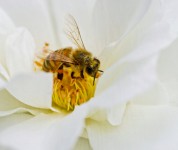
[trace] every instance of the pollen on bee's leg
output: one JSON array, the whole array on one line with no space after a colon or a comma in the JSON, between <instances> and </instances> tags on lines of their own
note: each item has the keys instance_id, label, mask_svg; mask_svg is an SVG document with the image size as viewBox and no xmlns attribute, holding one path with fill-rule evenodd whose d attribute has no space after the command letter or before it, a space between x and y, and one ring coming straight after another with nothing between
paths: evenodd
<instances>
[{"instance_id":1,"label":"pollen on bee's leg","mask_svg":"<svg viewBox=\"0 0 178 150\"><path fill-rule=\"evenodd\" d=\"M38 61L36 61L34 62L36 66L41 67L43 64Z\"/></svg>"},{"instance_id":2,"label":"pollen on bee's leg","mask_svg":"<svg viewBox=\"0 0 178 150\"><path fill-rule=\"evenodd\" d=\"M80 105L84 103L94 96L95 89L95 85L93 85L93 77L89 76L88 75L84 73L84 78L80 77L74 78L71 76L71 74L74 70L70 67L64 67L63 70L63 76L62 80L59 79L54 76L58 76L56 75L58 74L54 75L53 90L53 97L52 95L53 102L61 108L66 109L64 110L70 111L74 110L76 105Z\"/></svg>"},{"instance_id":3,"label":"pollen on bee's leg","mask_svg":"<svg viewBox=\"0 0 178 150\"><path fill-rule=\"evenodd\" d=\"M42 69L43 63L41 60L34 60L34 69L35 71L40 70Z\"/></svg>"},{"instance_id":4,"label":"pollen on bee's leg","mask_svg":"<svg viewBox=\"0 0 178 150\"><path fill-rule=\"evenodd\" d=\"M49 43L45 42L47 43L44 43L43 50L42 48L43 53L48 53L49 51Z\"/></svg>"}]
</instances>

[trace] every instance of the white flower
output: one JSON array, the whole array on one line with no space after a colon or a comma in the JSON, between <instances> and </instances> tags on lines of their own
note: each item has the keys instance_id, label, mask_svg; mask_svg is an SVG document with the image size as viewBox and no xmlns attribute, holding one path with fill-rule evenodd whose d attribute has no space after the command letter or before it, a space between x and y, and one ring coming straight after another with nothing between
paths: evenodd
<instances>
[{"instance_id":1,"label":"white flower","mask_svg":"<svg viewBox=\"0 0 178 150\"><path fill-rule=\"evenodd\" d=\"M136 150L140 149L145 150L158 150L177 149L178 129L178 111L177 107L178 89L177 41L178 32L176 19L177 15L177 4L176 0L153 1L145 0L140 1L118 0L106 1L108 0L94 1L90 0L64 1L60 0L48 1L33 0L29 1L0 1L0 5L15 22L16 26L1 8L0 11L0 118L0 149L35 150L95 149L99 150L109 149ZM99 81L95 97L88 102L78 107L71 113L67 114L54 108L51 103L52 83L52 75L43 73L34 73L32 65L34 53L46 41L50 43L54 49L63 47L70 46L66 39L62 34L62 28L63 16L67 13L72 14L76 19L81 29L82 36L87 48L100 58L105 72Z\"/></svg>"}]
</instances>

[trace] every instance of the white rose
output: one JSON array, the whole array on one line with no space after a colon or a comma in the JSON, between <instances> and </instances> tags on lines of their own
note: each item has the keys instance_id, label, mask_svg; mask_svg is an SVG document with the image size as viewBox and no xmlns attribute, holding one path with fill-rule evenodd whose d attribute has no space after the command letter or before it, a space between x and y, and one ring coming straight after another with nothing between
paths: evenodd
<instances>
[{"instance_id":1,"label":"white rose","mask_svg":"<svg viewBox=\"0 0 178 150\"><path fill-rule=\"evenodd\" d=\"M138 1L120 0L83 1L79 0L75 1L70 0L68 1L39 1L41 0L22 1L18 0L14 1L6 0L8 1L0 1L0 38L0 149L33 150L39 150L94 149L99 150L110 149L133 150L157 150L178 149L177 138L178 140L178 115L177 102L178 94L178 89L177 44L178 23L177 18L177 4L176 0L153 1L147 0ZM95 55L101 59L102 66L105 72L99 80L95 96L88 102L75 108L73 112L69 113L65 113L52 106L51 96L52 90L52 75L43 73L35 73L32 66L34 54L36 49L40 49L42 44L47 41L51 44L54 49L63 47L70 46L67 40L62 33L62 28L63 16L67 13L72 14L77 20L80 27L83 38L88 49ZM15 24L10 19L7 14L11 17Z\"/></svg>"}]
</instances>

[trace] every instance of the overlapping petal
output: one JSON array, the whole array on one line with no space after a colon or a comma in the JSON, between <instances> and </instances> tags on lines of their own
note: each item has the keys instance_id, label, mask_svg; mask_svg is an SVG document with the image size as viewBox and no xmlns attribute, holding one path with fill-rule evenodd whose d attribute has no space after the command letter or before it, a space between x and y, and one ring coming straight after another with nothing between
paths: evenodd
<instances>
[{"instance_id":1,"label":"overlapping petal","mask_svg":"<svg viewBox=\"0 0 178 150\"><path fill-rule=\"evenodd\" d=\"M98 110L99 113L104 113L105 120L108 120L111 124L115 125L120 123L124 112L125 105L122 104L125 103L142 93L146 91L153 86L156 80L157 80L156 76L156 72L157 56L153 57L153 56L143 60L130 63L132 64L127 63L124 65L119 67L119 63L110 68L111 70L105 73L105 74L101 80L98 87L98 92L99 94L95 97L93 101L89 102L90 103L94 103L89 106L96 108L96 115ZM101 116L97 117L94 115L95 120L100 120ZM102 82L102 80L109 80L108 84L107 82ZM116 114L109 115L111 111L115 113ZM111 75L111 72L115 73ZM118 110L116 109L121 108ZM102 86L102 91L101 89Z\"/></svg>"},{"instance_id":2,"label":"overlapping petal","mask_svg":"<svg viewBox=\"0 0 178 150\"><path fill-rule=\"evenodd\" d=\"M171 149L177 149L177 143L178 135L176 131L178 127L178 123L177 121L178 117L177 115L178 111L177 107L169 106L151 106L135 105L131 105L127 107L127 110L121 126L112 126L107 123L100 122L92 120L87 120L86 126L90 144L91 142L92 149L100 149L104 150L109 149L113 149L115 148L125 150L131 149L136 150L140 149L149 150L156 150L160 149L164 150Z\"/></svg>"},{"instance_id":3,"label":"overlapping petal","mask_svg":"<svg viewBox=\"0 0 178 150\"><path fill-rule=\"evenodd\" d=\"M11 32L13 32L15 28L15 26L12 21L2 9L0 7L0 19L1 17L0 22L0 62L3 67L7 67L5 65L5 59L4 55L5 43L7 38L10 33L11 35Z\"/></svg>"},{"instance_id":4,"label":"overlapping petal","mask_svg":"<svg viewBox=\"0 0 178 150\"><path fill-rule=\"evenodd\" d=\"M24 121L20 123L10 127L0 132L0 145L4 146L5 147L9 147L15 149L22 150L26 149L27 150L35 149L33 150L45 149L44 138L48 135L46 135L48 130L47 130L51 125L55 124L55 123L58 119L63 117L58 114L50 114L46 115L42 114L35 117L26 120L22 120ZM10 116L9 118L6 119L10 119ZM17 137L18 135L18 139Z\"/></svg>"},{"instance_id":5,"label":"overlapping petal","mask_svg":"<svg viewBox=\"0 0 178 150\"><path fill-rule=\"evenodd\" d=\"M140 22L150 8L151 1L147 0L137 0L133 1L127 0L113 0L109 1L105 0L100 0L102 1L96 1L96 3L92 13L92 23L91 23L94 35L93 36L92 42L95 43L96 51L101 50L107 46L109 44L115 41L120 40L132 30L135 26L137 24Z\"/></svg>"},{"instance_id":6,"label":"overlapping petal","mask_svg":"<svg viewBox=\"0 0 178 150\"><path fill-rule=\"evenodd\" d=\"M47 5L46 1L38 0L30 0L32 1L25 0L22 2L21 0L11 1L13 0L8 0L6 1L0 1L0 5L8 14L16 25L21 27L22 26L26 27L32 34L34 38L37 45L38 50L39 49L43 46L44 42L49 42L53 48L56 47L57 44L56 43L58 42L55 36L54 36L56 31L54 30L53 29L53 19L49 14L48 3Z\"/></svg>"},{"instance_id":7,"label":"overlapping petal","mask_svg":"<svg viewBox=\"0 0 178 150\"><path fill-rule=\"evenodd\" d=\"M152 1L152 2L149 9L142 20L135 27L132 31L127 34L121 39L109 45L103 50L101 54L101 58L103 63L103 68L105 68L110 66L116 61L120 60L120 63L125 62L138 60L148 56L153 54L159 52L171 44L175 38L170 29L171 27L167 20L163 17L165 17L165 13L160 5L159 1L155 0L157 1Z\"/></svg>"},{"instance_id":8,"label":"overlapping petal","mask_svg":"<svg viewBox=\"0 0 178 150\"><path fill-rule=\"evenodd\" d=\"M81 109L79 109L74 111L74 113L70 114L66 117L64 113L58 114L55 113L46 115L42 114L22 122L22 123L16 125L8 128L1 132L0 137L0 145L7 146L15 148L19 150L28 149L26 150L36 149L34 150L42 149L46 150L53 149L70 149L75 146L75 144L83 129L84 123L84 119L86 115L86 113L82 113ZM15 137L18 135L18 138Z\"/></svg>"},{"instance_id":9,"label":"overlapping petal","mask_svg":"<svg viewBox=\"0 0 178 150\"><path fill-rule=\"evenodd\" d=\"M44 108L48 109L51 108L52 103L51 99L52 91L52 82L53 84L52 74L42 73L31 73L27 74L21 74L11 79L7 85L6 88L14 97L25 104L38 108Z\"/></svg>"},{"instance_id":10,"label":"overlapping petal","mask_svg":"<svg viewBox=\"0 0 178 150\"><path fill-rule=\"evenodd\" d=\"M85 0L85 1L78 0L76 1L66 0L68 1L60 1L54 0L51 4L52 13L55 17L56 22L56 26L58 33L62 46L68 46L72 44L66 39L66 35L62 34L65 22L64 21L64 15L69 14L73 15L77 22L81 31L82 37L87 49L95 54L99 54L104 47L111 42L118 40L122 36L128 32L129 32L132 27L140 21L148 9L150 4L150 0L139 1L141 0L135 1L127 1L121 0L117 1L113 0L109 1L105 0L97 1L94 0L90 1Z\"/></svg>"},{"instance_id":11,"label":"overlapping petal","mask_svg":"<svg viewBox=\"0 0 178 150\"><path fill-rule=\"evenodd\" d=\"M1 102L0 109L0 117L8 116L11 115L15 113L29 113L33 115L36 115L40 113L51 113L50 110L35 108L25 104L21 102L10 94L7 90L4 89L0 91L0 104Z\"/></svg>"},{"instance_id":12,"label":"overlapping petal","mask_svg":"<svg viewBox=\"0 0 178 150\"><path fill-rule=\"evenodd\" d=\"M2 9L0 9L0 19L1 17L0 22L0 34L1 36L11 32L11 30L12 32L14 28L15 30L15 26L13 22L12 21ZM2 42L1 45L2 47Z\"/></svg>"},{"instance_id":13,"label":"overlapping petal","mask_svg":"<svg viewBox=\"0 0 178 150\"><path fill-rule=\"evenodd\" d=\"M33 118L31 117L35 117L31 114L29 113L16 113L12 115L11 115L7 117L8 116L2 117L1 115L0 122L1 122L0 125L0 133L4 131L10 127L14 126L18 124L19 124L24 121Z\"/></svg>"},{"instance_id":14,"label":"overlapping petal","mask_svg":"<svg viewBox=\"0 0 178 150\"><path fill-rule=\"evenodd\" d=\"M11 77L12 77L15 75L26 72L26 73L34 71L33 70L33 62L35 51L35 45L33 39L33 38L29 32L26 29L22 28L18 28L11 34L10 34L6 40L5 46L4 55L6 62L6 66Z\"/></svg>"},{"instance_id":15,"label":"overlapping petal","mask_svg":"<svg viewBox=\"0 0 178 150\"><path fill-rule=\"evenodd\" d=\"M7 27L9 23L10 25L11 25L8 30L6 34L1 33L3 34L0 35L5 35L7 36L2 36L2 41L3 39L4 43L0 45L4 45L1 49L1 56L3 56L3 60L1 67L1 86L5 86L6 84L6 89L16 98L22 102L28 105L34 106L35 107L46 108L50 108L51 106L51 101L52 79L51 75L47 74L41 75L43 74L28 74L33 72L33 60L35 52L35 45L33 39L33 38L29 32L24 28L15 28L12 24L10 20L6 14L1 11L0 15L4 18L4 22L0 24L3 29L4 32L6 31L3 26L4 25L6 21ZM16 110L12 110L11 113L18 111L19 111L19 108L16 108ZM2 96L2 99L7 98L7 97ZM23 73L25 73L23 75L19 75ZM4 65L5 67L2 66Z\"/></svg>"}]
</instances>

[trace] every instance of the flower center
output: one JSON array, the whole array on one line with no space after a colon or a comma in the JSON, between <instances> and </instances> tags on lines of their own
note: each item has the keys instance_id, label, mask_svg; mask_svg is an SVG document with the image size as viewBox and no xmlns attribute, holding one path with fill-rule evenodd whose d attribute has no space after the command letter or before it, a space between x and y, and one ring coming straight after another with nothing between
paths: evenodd
<instances>
[{"instance_id":1,"label":"flower center","mask_svg":"<svg viewBox=\"0 0 178 150\"><path fill-rule=\"evenodd\" d=\"M83 78L79 76L75 76L75 74L79 75L81 73L77 72L74 72L73 67L68 67L64 66L63 68L63 72L59 74L60 73L54 73L53 80L53 93L52 98L53 102L57 104L60 107L69 111L74 109L76 105L79 105L87 101L92 97L94 96L96 84L93 85L93 77L89 76L85 71L84 74L84 78ZM59 79L59 75L61 75L64 77L60 78Z\"/></svg>"}]
</instances>

